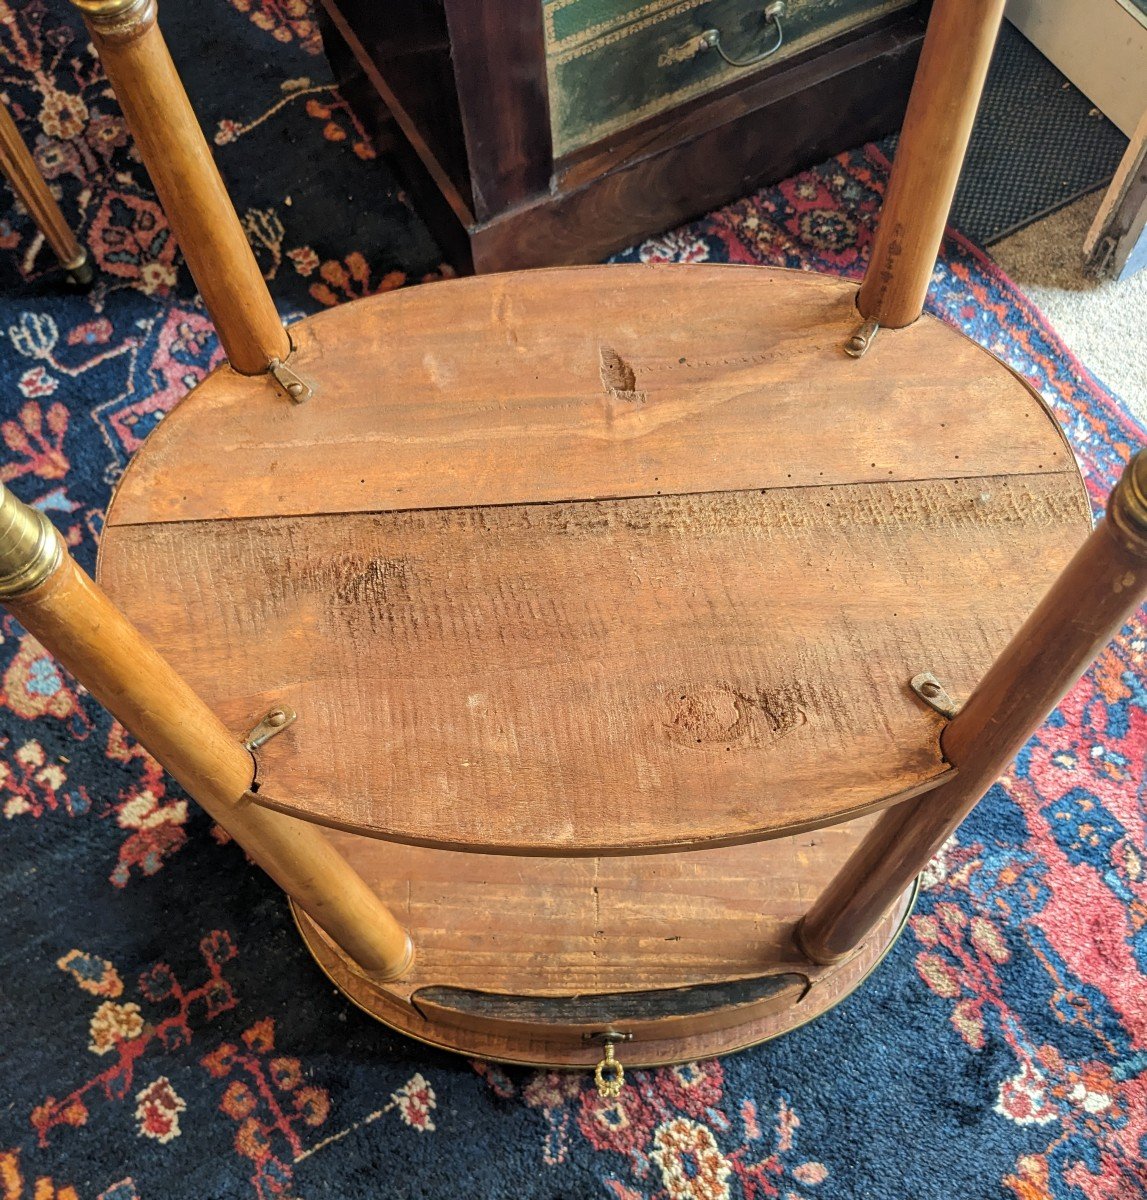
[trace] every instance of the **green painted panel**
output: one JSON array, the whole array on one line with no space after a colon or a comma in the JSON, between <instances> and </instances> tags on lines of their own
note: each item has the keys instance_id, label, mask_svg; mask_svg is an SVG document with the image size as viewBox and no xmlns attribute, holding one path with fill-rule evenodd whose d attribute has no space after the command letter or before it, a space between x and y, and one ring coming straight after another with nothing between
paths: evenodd
<instances>
[{"instance_id":1,"label":"green painted panel","mask_svg":"<svg viewBox=\"0 0 1147 1200\"><path fill-rule=\"evenodd\" d=\"M667 6L664 2L651 4L648 0L545 0L547 34L551 44L560 44L566 49L572 41L579 41L608 32Z\"/></svg>"},{"instance_id":2,"label":"green painted panel","mask_svg":"<svg viewBox=\"0 0 1147 1200\"><path fill-rule=\"evenodd\" d=\"M916 0L789 0L784 22L785 40L782 49L755 68L740 69L727 65L715 51L699 49L698 35L713 26L721 31L722 43L733 57L746 58L770 44L776 33L762 22L764 0L552 0L543 0L554 152L560 156L688 99L759 70L893 10L911 6Z\"/></svg>"}]
</instances>

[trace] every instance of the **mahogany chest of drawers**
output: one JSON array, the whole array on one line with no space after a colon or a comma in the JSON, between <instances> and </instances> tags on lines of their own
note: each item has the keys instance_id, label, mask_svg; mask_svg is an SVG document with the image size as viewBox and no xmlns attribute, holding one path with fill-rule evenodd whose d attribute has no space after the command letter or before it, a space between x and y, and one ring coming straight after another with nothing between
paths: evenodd
<instances>
[{"instance_id":1,"label":"mahogany chest of drawers","mask_svg":"<svg viewBox=\"0 0 1147 1200\"><path fill-rule=\"evenodd\" d=\"M920 0L568 0L322 0L324 40L336 74L374 134L389 134L417 206L459 267L484 271L594 260L845 149L899 127L929 6Z\"/></svg>"}]
</instances>

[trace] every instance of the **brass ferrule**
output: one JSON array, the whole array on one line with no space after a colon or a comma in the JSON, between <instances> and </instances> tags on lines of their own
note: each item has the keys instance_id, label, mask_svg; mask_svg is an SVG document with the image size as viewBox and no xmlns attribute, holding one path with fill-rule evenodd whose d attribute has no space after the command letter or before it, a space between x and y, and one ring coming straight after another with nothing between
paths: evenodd
<instances>
[{"instance_id":1,"label":"brass ferrule","mask_svg":"<svg viewBox=\"0 0 1147 1200\"><path fill-rule=\"evenodd\" d=\"M21 596L42 584L63 562L65 553L62 541L55 528L45 515L25 504L0 483L0 601Z\"/></svg>"},{"instance_id":2,"label":"brass ferrule","mask_svg":"<svg viewBox=\"0 0 1147 1200\"><path fill-rule=\"evenodd\" d=\"M154 24L156 17L156 0L72 0L73 5L80 10L91 30L107 40L120 41L129 41L139 36Z\"/></svg>"},{"instance_id":3,"label":"brass ferrule","mask_svg":"<svg viewBox=\"0 0 1147 1200\"><path fill-rule=\"evenodd\" d=\"M1128 549L1140 556L1147 557L1147 450L1140 450L1129 462L1109 498L1107 508L1108 517Z\"/></svg>"}]
</instances>

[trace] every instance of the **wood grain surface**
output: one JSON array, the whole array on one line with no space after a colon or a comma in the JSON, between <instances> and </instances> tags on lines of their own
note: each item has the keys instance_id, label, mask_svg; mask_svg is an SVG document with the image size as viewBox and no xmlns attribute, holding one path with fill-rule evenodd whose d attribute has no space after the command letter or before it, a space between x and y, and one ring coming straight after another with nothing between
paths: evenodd
<instances>
[{"instance_id":1,"label":"wood grain surface","mask_svg":"<svg viewBox=\"0 0 1147 1200\"><path fill-rule=\"evenodd\" d=\"M103 577L117 595L136 589L135 618L222 717L237 728L251 725L273 701L291 704L301 719L260 751L260 802L322 822L426 844L562 853L662 847L770 836L845 817L936 783L946 770L937 745L940 721L907 687L913 674L932 669L958 694L967 694L1041 593L1047 569L1062 566L1081 513L1056 476L789 489L545 505L117 527L107 533Z\"/></svg>"},{"instance_id":2,"label":"wood grain surface","mask_svg":"<svg viewBox=\"0 0 1147 1200\"><path fill-rule=\"evenodd\" d=\"M590 1065L601 1057L601 1044L586 1037L605 1028L633 1034L634 1042L619 1047L619 1057L630 1064L674 1061L741 1048L811 1019L855 988L888 947L907 908L907 894L895 904L882 925L849 962L826 968L808 962L792 946L792 928L872 822L866 818L827 830L749 846L650 857L562 860L467 854L407 847L342 833L330 835L339 850L410 929L418 950L411 971L391 984L379 985L365 978L303 917L299 927L323 969L360 1007L413 1037L482 1057L563 1066ZM453 989L473 993L466 1001L447 993Z\"/></svg>"},{"instance_id":3,"label":"wood grain surface","mask_svg":"<svg viewBox=\"0 0 1147 1200\"><path fill-rule=\"evenodd\" d=\"M1031 614L941 734L941 749L959 773L927 795L887 812L808 915L801 929L801 946L820 962L849 953L882 916L891 900L918 874L987 792L1061 700L1147 597L1147 451L1142 451L1129 463L1108 502L1108 513L1042 597Z\"/></svg>"},{"instance_id":4,"label":"wood grain surface","mask_svg":"<svg viewBox=\"0 0 1147 1200\"><path fill-rule=\"evenodd\" d=\"M964 336L928 316L906 331L884 331L864 359L849 359L841 347L859 322L852 283L805 273L744 266L616 265L528 272L439 283L355 302L293 325L294 368L317 387L315 401L293 406L271 378L248 379L222 366L168 416L129 466L107 518L111 524L464 506L791 486L1075 471L1069 448L1039 399L1019 378Z\"/></svg>"},{"instance_id":5,"label":"wood grain surface","mask_svg":"<svg viewBox=\"0 0 1147 1200\"><path fill-rule=\"evenodd\" d=\"M1038 400L1013 374L954 332L929 319L884 338L860 361L839 348L856 321L852 288L840 282L767 269L605 267L440 284L336 310L296 328L301 370L319 387L314 401L292 406L265 383L218 371L163 423L127 472L108 517L100 560L103 583L231 727L243 731L277 701L297 708L299 721L260 751L260 802L325 824L424 845L552 855L646 851L780 836L866 812L935 785L948 771L939 752L940 719L908 689L911 676L932 669L958 697L970 691L1087 532L1090 512L1063 436Z\"/></svg>"}]
</instances>

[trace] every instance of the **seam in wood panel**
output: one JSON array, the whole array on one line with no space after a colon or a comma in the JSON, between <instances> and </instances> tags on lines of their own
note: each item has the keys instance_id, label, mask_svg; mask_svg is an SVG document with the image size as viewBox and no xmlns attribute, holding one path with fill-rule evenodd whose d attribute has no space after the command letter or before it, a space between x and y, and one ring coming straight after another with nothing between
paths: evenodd
<instances>
[{"instance_id":1,"label":"seam in wood panel","mask_svg":"<svg viewBox=\"0 0 1147 1200\"><path fill-rule=\"evenodd\" d=\"M1079 476L1074 464L1059 470L1023 471L1001 475L952 475L839 482L827 484L801 483L761 488L707 489L703 491L644 492L541 500L515 500L473 504L310 511L179 519L138 521L107 521L105 531L112 529L189 526L248 521L268 521L359 516L378 516L391 514L480 511L489 509L538 508L566 505L576 505L726 495L771 494L852 488L879 488L952 483L985 483L1026 479L1048 479L1060 476Z\"/></svg>"}]
</instances>

